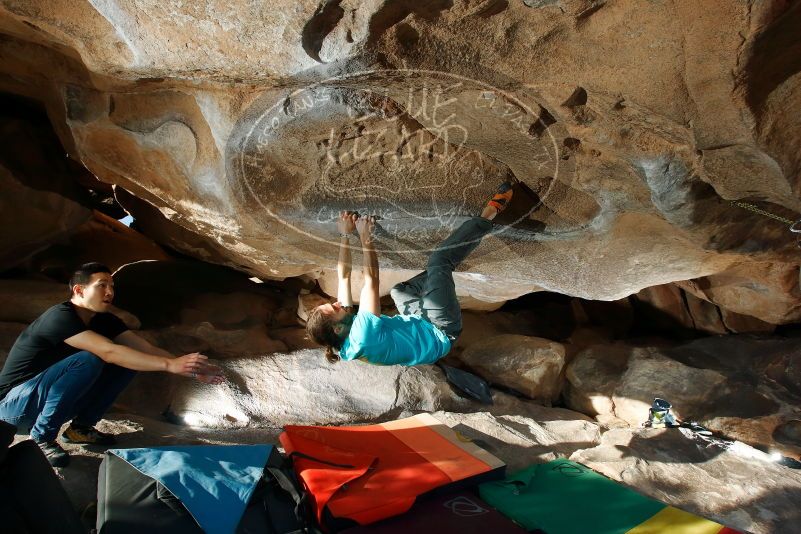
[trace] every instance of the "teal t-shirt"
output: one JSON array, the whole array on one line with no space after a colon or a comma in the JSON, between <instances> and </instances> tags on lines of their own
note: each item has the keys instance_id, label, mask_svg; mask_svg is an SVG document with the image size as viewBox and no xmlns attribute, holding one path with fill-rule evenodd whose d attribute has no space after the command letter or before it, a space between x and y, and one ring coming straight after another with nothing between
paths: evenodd
<instances>
[{"instance_id":1,"label":"teal t-shirt","mask_svg":"<svg viewBox=\"0 0 801 534\"><path fill-rule=\"evenodd\" d=\"M451 347L451 342L445 334L431 323L417 315L398 315L391 317L384 315L378 316L366 311L359 311L354 318L349 334L340 351L340 357L344 360L361 359L375 364L388 365L402 365L409 366L433 363L448 353Z\"/></svg>"}]
</instances>

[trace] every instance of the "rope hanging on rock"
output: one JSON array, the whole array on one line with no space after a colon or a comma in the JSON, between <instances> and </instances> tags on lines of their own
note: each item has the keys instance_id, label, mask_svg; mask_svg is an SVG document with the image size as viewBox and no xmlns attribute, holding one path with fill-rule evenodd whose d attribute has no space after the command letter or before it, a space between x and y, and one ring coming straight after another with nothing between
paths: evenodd
<instances>
[{"instance_id":1,"label":"rope hanging on rock","mask_svg":"<svg viewBox=\"0 0 801 534\"><path fill-rule=\"evenodd\" d=\"M730 204L783 223L789 226L790 232L798 234L801 234L801 219L794 221L787 218L761 209L753 204L747 202L732 200ZM801 236L798 236L797 241L797 245L801 248Z\"/></svg>"}]
</instances>

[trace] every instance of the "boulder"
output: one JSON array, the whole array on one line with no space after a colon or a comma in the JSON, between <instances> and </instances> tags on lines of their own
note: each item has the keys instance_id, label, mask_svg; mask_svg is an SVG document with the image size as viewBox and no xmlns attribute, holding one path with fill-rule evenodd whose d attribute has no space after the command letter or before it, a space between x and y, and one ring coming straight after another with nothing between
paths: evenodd
<instances>
[{"instance_id":1,"label":"boulder","mask_svg":"<svg viewBox=\"0 0 801 534\"><path fill-rule=\"evenodd\" d=\"M640 312L639 322L641 328L665 334L671 334L686 337L702 333L709 334L723 334L729 332L721 317L721 311L715 304L697 297L693 294L686 292L677 284L664 284L643 289L633 297Z\"/></svg>"},{"instance_id":2,"label":"boulder","mask_svg":"<svg viewBox=\"0 0 801 534\"><path fill-rule=\"evenodd\" d=\"M697 330L709 334L725 334L729 332L723 320L720 308L711 302L695 297L694 295L685 293L684 295L687 308L692 319L692 326Z\"/></svg>"},{"instance_id":3,"label":"boulder","mask_svg":"<svg viewBox=\"0 0 801 534\"><path fill-rule=\"evenodd\" d=\"M488 311L493 311L498 309L506 302L506 298L515 298L521 294L515 290L508 295L499 292L503 290L502 284L494 284L498 286L491 289L487 288L468 273L454 272L454 278L458 300L463 310ZM417 275L421 271L411 270L381 270L379 292L381 296L388 296L392 287ZM317 280L322 290L329 295L335 296L337 291L337 274L335 270L324 270ZM354 302L358 304L360 295L364 282L360 265L355 264L351 277Z\"/></svg>"},{"instance_id":4,"label":"boulder","mask_svg":"<svg viewBox=\"0 0 801 534\"><path fill-rule=\"evenodd\" d=\"M641 493L673 506L711 519L740 531L763 534L774 533L794 533L801 518L797 504L801 491L801 472L768 461L765 454L741 444L733 453L687 437L678 429L649 430L614 429L604 433L598 446L578 451L569 457Z\"/></svg>"},{"instance_id":5,"label":"boulder","mask_svg":"<svg viewBox=\"0 0 801 534\"><path fill-rule=\"evenodd\" d=\"M271 338L265 325L243 328L220 328L209 322L204 321L198 323L177 325L162 329L148 331L147 335L157 346L166 347L175 354L185 354L193 352L200 352L212 358L226 359L267 354L286 351L288 347L285 342Z\"/></svg>"},{"instance_id":6,"label":"boulder","mask_svg":"<svg viewBox=\"0 0 801 534\"><path fill-rule=\"evenodd\" d=\"M760 448L793 456L801 455L801 449L782 429L792 428L792 422L801 418L801 380L793 354L798 351L798 341L794 339L775 339L744 335L730 335L704 338L685 344L670 346L632 346L627 344L601 345L580 352L568 366L566 372L567 382L564 399L568 407L592 415L616 418L636 427L646 420L653 398L665 398L673 404L673 412L680 419L697 421L715 432Z\"/></svg>"},{"instance_id":7,"label":"boulder","mask_svg":"<svg viewBox=\"0 0 801 534\"><path fill-rule=\"evenodd\" d=\"M66 284L62 284L50 281L37 280L0 279L0 299L4 304L0 309L0 321L7 321L23 323L33 322L36 318L53 305L69 300L70 296L69 289Z\"/></svg>"},{"instance_id":8,"label":"boulder","mask_svg":"<svg viewBox=\"0 0 801 534\"><path fill-rule=\"evenodd\" d=\"M565 349L563 345L546 339L519 335L508 334L493 337L468 345L459 357L467 366L489 381L518 391L529 398L545 402L553 402L558 398L562 387L561 373L565 363Z\"/></svg>"},{"instance_id":9,"label":"boulder","mask_svg":"<svg viewBox=\"0 0 801 534\"><path fill-rule=\"evenodd\" d=\"M631 348L624 344L615 344L590 347L580 353L567 365L565 374L566 380L564 391L564 399L567 406L582 413L594 416L606 414L614 414L613 396L616 387L628 365Z\"/></svg>"},{"instance_id":10,"label":"boulder","mask_svg":"<svg viewBox=\"0 0 801 534\"><path fill-rule=\"evenodd\" d=\"M223 267L190 260L176 261L143 261L125 265L114 273L115 285L115 304L135 314L147 329L163 327L180 324L195 324L207 322L222 328L242 328L258 326L268 327L279 322L277 316L280 309L291 306L297 297L292 292L267 284L254 282L245 275ZM289 308L293 317L296 310Z\"/></svg>"},{"instance_id":11,"label":"boulder","mask_svg":"<svg viewBox=\"0 0 801 534\"><path fill-rule=\"evenodd\" d=\"M16 279L0 279L0 298L5 304L0 310L0 321L7 321L23 323L31 323L51 306L67 301L70 297L68 285L44 280ZM112 305L109 311L119 317L129 329L138 329L141 325L139 319L131 313Z\"/></svg>"},{"instance_id":12,"label":"boulder","mask_svg":"<svg viewBox=\"0 0 801 534\"><path fill-rule=\"evenodd\" d=\"M27 258L52 244L67 237L91 217L91 210L55 192L37 190L21 183L0 163L0 187L4 191L0 201L0 224L4 230L0 236L2 251L0 258L0 268L7 269L23 262Z\"/></svg>"},{"instance_id":13,"label":"boulder","mask_svg":"<svg viewBox=\"0 0 801 534\"><path fill-rule=\"evenodd\" d=\"M0 98L0 133L4 141L0 151L0 190L4 191L0 199L0 271L23 264L29 257L56 242L61 242L92 217L92 211L86 206L88 197L75 182L74 177L87 172L64 156L64 150L49 123L45 109L34 101L3 94Z\"/></svg>"},{"instance_id":14,"label":"boulder","mask_svg":"<svg viewBox=\"0 0 801 534\"><path fill-rule=\"evenodd\" d=\"M271 12L255 10L244 0L199 11L187 4L171 9L143 10L135 4L112 7L83 0L66 6L34 1L7 5L0 18L2 64L0 89L40 100L64 149L106 184L153 239L182 253L268 279L334 271L338 253L333 218L343 208L381 215L380 256L385 274L422 270L431 251L463 219L477 214L500 180L514 176L542 199L509 225L499 225L461 266L456 285L483 308L541 289L587 299L618 300L647 287L686 280L711 282L695 295L717 306L773 324L791 324L800 318L796 249L785 224L729 204L742 199L790 221L798 217L798 128L792 112L801 92L792 40L800 10L793 2L764 2L754 6L734 0L714 0L714 8L666 4L646 10L624 3L585 6L586 2L493 3L490 7L464 2L407 3L365 2L351 8L279 1ZM743 278L733 284L717 277L734 273ZM718 321L703 324L713 332L721 329ZM613 38L613 49L596 46ZM72 227L68 216L56 229ZM56 154L42 159L47 169Z\"/></svg>"},{"instance_id":15,"label":"boulder","mask_svg":"<svg viewBox=\"0 0 801 534\"><path fill-rule=\"evenodd\" d=\"M755 276L748 278L731 274L723 274L646 288L637 293L633 298L641 315L639 319L640 328L687 337L700 334L753 333L770 333L775 330L777 324L783 324L787 318L777 316L771 308L787 310L795 306L796 298L796 268L781 270L786 275L784 284L780 287L764 285L757 291L758 295L753 295L753 280L760 278L765 280L768 276Z\"/></svg>"},{"instance_id":16,"label":"boulder","mask_svg":"<svg viewBox=\"0 0 801 534\"><path fill-rule=\"evenodd\" d=\"M315 293L311 293L307 291L302 291L298 296L298 303L297 316L303 321L307 321L311 311L318 306L333 302L332 300Z\"/></svg>"},{"instance_id":17,"label":"boulder","mask_svg":"<svg viewBox=\"0 0 801 534\"><path fill-rule=\"evenodd\" d=\"M627 368L616 385L612 399L615 415L626 421L632 426L638 426L648 418L648 411L655 397L667 399L674 405L674 414L681 419L690 419L698 412L699 408L711 402L716 393L724 384L726 377L721 373L711 370L694 368L647 349L635 349L629 356Z\"/></svg>"},{"instance_id":18,"label":"boulder","mask_svg":"<svg viewBox=\"0 0 801 534\"><path fill-rule=\"evenodd\" d=\"M797 447L801 447L801 420L791 420L781 424L776 427L773 433L773 438L777 441L781 443L792 445Z\"/></svg>"},{"instance_id":19,"label":"boulder","mask_svg":"<svg viewBox=\"0 0 801 534\"><path fill-rule=\"evenodd\" d=\"M785 324L793 321L797 311L801 306L801 284L799 284L799 270L797 262L751 262L731 266L722 272L699 279L678 282L677 285L701 299L717 304L722 309L753 317L772 324Z\"/></svg>"},{"instance_id":20,"label":"boulder","mask_svg":"<svg viewBox=\"0 0 801 534\"><path fill-rule=\"evenodd\" d=\"M319 346L309 338L305 328L303 327L287 327L283 328L277 328L268 330L268 336L273 339L283 342L288 348L291 351L302 349L318 348Z\"/></svg>"},{"instance_id":21,"label":"boulder","mask_svg":"<svg viewBox=\"0 0 801 534\"><path fill-rule=\"evenodd\" d=\"M772 334L776 329L776 325L762 320L750 315L741 314L720 308L720 312L723 323L728 331L740 333Z\"/></svg>"},{"instance_id":22,"label":"boulder","mask_svg":"<svg viewBox=\"0 0 801 534\"><path fill-rule=\"evenodd\" d=\"M447 383L443 372L437 366L376 366L359 362L328 363L321 348L303 349L290 352L252 355L235 354L222 347L217 347L219 359L214 361L225 370L227 382L220 386L206 385L187 378L158 373L140 373L120 397L118 404L127 410L150 416L167 412L173 421L210 428L253 426L282 426L288 424L340 424L384 420L407 410L471 412L484 408L495 416L518 415L529 417L549 417L590 422L587 416L561 409L552 410L493 389L493 406L483 406L457 392ZM161 338L153 332L143 330L142 335L173 352L210 349L207 340L196 337L185 338L165 332Z\"/></svg>"},{"instance_id":23,"label":"boulder","mask_svg":"<svg viewBox=\"0 0 801 534\"><path fill-rule=\"evenodd\" d=\"M466 310L462 312L463 330L452 349L452 353L456 353L473 344L491 337L504 334L535 335L528 323L519 316L502 311L488 313Z\"/></svg>"},{"instance_id":24,"label":"boulder","mask_svg":"<svg viewBox=\"0 0 801 534\"><path fill-rule=\"evenodd\" d=\"M674 337L771 330L771 325L791 325L801 320L798 251L787 224L801 213L801 174L797 27L801 26L801 3L781 1L652 2L647 10L629 2L332 2L279 0L258 10L250 0L142 7L138 2L6 2L0 14L0 90L41 102L39 114L13 105L0 116L6 139L0 159L4 198L1 268L39 263L46 273L67 269L60 255L30 255L68 237L89 217L65 164L78 162L100 181L76 180L115 197L149 238L186 256L217 265L187 268L180 262L140 262L119 269L117 305L141 319L143 334L167 347L213 351L229 372L230 382L217 388L158 373L142 373L120 402L145 414L169 413L175 421L226 428L301 422L349 423L393 418L405 410L477 411L480 407L453 394L436 368L384 368L355 364L326 365L319 350L274 353L300 343L297 291L249 282L251 275L266 281L306 275L331 294L338 247L333 219L342 208L380 215L376 239L384 287L424 268L432 250L461 222L477 214L501 180L512 179L527 189L458 269L455 278L462 305L485 309L535 291L621 303L604 325L590 305L506 309L500 319L465 314L467 329L451 357L492 335L522 335L574 342L562 351L562 364L584 346L569 365L563 399L610 429L593 456L570 447L569 434L593 448L595 425L576 414L562 433L547 428L553 413L531 416L532 403L494 392L493 420L480 415L463 423L515 444L506 451L534 461L548 458L550 448L581 459L660 498L750 531L768 532L799 524L797 478L740 462L722 462L672 440L660 445L620 425L639 425L657 394L673 402L677 414L767 450L796 454L801 384L797 340L715 335L676 345L643 339L623 345L600 344L649 323ZM66 290L11 284L0 280L1 320L24 324L66 296ZM558 354L539 367L513 357L504 381L520 388L520 377L553 385L544 402L559 394ZM110 224L88 230L88 249L116 229ZM193 434L183 426L179 439L220 439L221 434ZM778 219L733 204L743 200ZM127 251L114 248L109 261L125 260Z\"/></svg>"},{"instance_id":25,"label":"boulder","mask_svg":"<svg viewBox=\"0 0 801 534\"><path fill-rule=\"evenodd\" d=\"M460 436L470 440L503 460L507 465L507 473L511 473L535 463L543 463L562 457L567 457L579 450L595 447L600 443L601 435L598 425L585 419L574 412L558 408L539 407L519 414L494 415L488 412L460 413L438 411L431 414L436 418L458 432Z\"/></svg>"},{"instance_id":26,"label":"boulder","mask_svg":"<svg viewBox=\"0 0 801 534\"><path fill-rule=\"evenodd\" d=\"M684 301L682 290L674 284L665 284L642 289L635 296L640 314L644 316L649 325L662 331L675 331L681 329L693 328L694 324L690 313Z\"/></svg>"},{"instance_id":27,"label":"boulder","mask_svg":"<svg viewBox=\"0 0 801 534\"><path fill-rule=\"evenodd\" d=\"M153 241L139 232L94 209L90 219L78 227L57 246L52 247L36 255L31 261L32 269L59 280L68 280L75 268L82 264L95 261L107 265L113 272L124 265L143 260L170 260L168 253Z\"/></svg>"},{"instance_id":28,"label":"boulder","mask_svg":"<svg viewBox=\"0 0 801 534\"><path fill-rule=\"evenodd\" d=\"M227 382L219 386L206 385L186 378L169 376L162 373L142 373L123 395L121 402L129 408L144 414L159 414L167 407L178 420L190 425L207 427L282 426L288 424L340 424L389 418L405 410L459 410L475 404L457 396L446 383L442 372L432 365L413 368L395 366L375 366L359 362L327 363L322 350L307 349L289 353L233 358L218 362L225 368Z\"/></svg>"}]
</instances>

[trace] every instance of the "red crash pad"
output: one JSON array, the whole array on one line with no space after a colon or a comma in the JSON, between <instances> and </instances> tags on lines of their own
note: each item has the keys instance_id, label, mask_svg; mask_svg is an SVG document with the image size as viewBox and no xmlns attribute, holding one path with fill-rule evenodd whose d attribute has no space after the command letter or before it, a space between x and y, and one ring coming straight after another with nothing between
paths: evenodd
<instances>
[{"instance_id":1,"label":"red crash pad","mask_svg":"<svg viewBox=\"0 0 801 534\"><path fill-rule=\"evenodd\" d=\"M310 493L317 518L323 524L323 513L326 509L334 518L351 520L364 525L406 512L419 496L435 489L462 483L477 483L503 478L506 465L493 455L467 440L427 413L412 417L377 425L340 427L287 426L279 439L288 454L293 458L294 468Z\"/></svg>"}]
</instances>

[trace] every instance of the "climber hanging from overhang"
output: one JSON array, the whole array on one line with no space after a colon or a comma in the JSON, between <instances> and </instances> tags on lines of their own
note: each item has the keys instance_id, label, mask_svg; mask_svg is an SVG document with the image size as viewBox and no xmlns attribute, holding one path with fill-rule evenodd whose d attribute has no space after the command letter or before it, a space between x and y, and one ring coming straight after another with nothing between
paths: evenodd
<instances>
[{"instance_id":1,"label":"climber hanging from overhang","mask_svg":"<svg viewBox=\"0 0 801 534\"><path fill-rule=\"evenodd\" d=\"M393 287L390 293L400 313L393 317L382 315L379 300L379 265L372 237L375 226L375 218L343 212L337 222L340 238L340 248L338 265L338 302L317 306L310 314L307 324L307 329L311 338L326 348L329 361L357 359L380 365L406 365L433 364L448 354L462 330L462 314L456 294L453 273L460 263L473 251L493 227L492 220L509 206L513 195L512 183L504 182L486 206L480 216L468 219L435 249L428 262L426 270L410 279ZM350 282L351 261L349 239L354 230L358 232L364 257L364 283L358 313L353 309Z\"/></svg>"}]
</instances>

